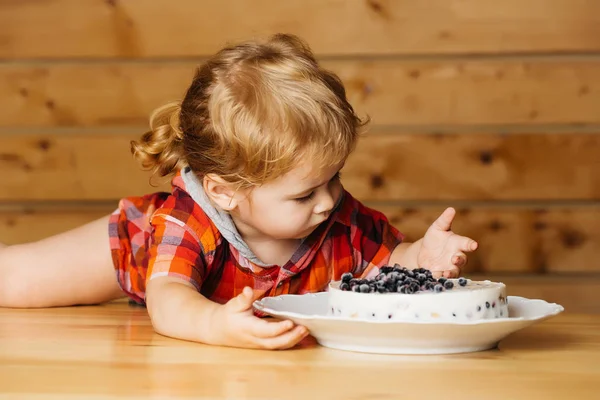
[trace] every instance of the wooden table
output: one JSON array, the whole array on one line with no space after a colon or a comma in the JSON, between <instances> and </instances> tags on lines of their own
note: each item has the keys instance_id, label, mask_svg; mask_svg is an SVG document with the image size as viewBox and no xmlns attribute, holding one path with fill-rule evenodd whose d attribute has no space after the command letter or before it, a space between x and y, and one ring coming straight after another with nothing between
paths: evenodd
<instances>
[{"instance_id":1,"label":"wooden table","mask_svg":"<svg viewBox=\"0 0 600 400\"><path fill-rule=\"evenodd\" d=\"M457 399L600 399L600 315L571 315L566 313L513 334L495 350L468 354L436 356L401 356L373 355L339 351L320 347L311 338L304 341L298 349L284 351L263 351L213 347L165 338L153 332L145 309L120 302L96 307L80 307L44 310L16 310L0 309L0 399L105 399L128 398L178 399L183 398L208 399L406 399L410 398Z\"/></svg>"}]
</instances>

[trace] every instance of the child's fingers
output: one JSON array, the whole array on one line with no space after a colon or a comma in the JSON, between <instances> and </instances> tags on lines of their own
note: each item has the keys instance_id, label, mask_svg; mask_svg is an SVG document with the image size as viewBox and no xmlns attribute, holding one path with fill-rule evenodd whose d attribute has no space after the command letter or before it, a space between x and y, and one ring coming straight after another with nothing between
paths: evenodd
<instances>
[{"instance_id":1,"label":"child's fingers","mask_svg":"<svg viewBox=\"0 0 600 400\"><path fill-rule=\"evenodd\" d=\"M281 335L290 330L294 328L294 324L292 321L288 320L277 322L268 321L255 317L254 320L249 328L249 333L253 336L259 338L270 338L275 337Z\"/></svg>"},{"instance_id":2,"label":"child's fingers","mask_svg":"<svg viewBox=\"0 0 600 400\"><path fill-rule=\"evenodd\" d=\"M456 266L456 267L461 268L466 265L467 261L467 256L462 252L457 252L452 256L451 263Z\"/></svg>"},{"instance_id":3,"label":"child's fingers","mask_svg":"<svg viewBox=\"0 0 600 400\"><path fill-rule=\"evenodd\" d=\"M226 305L232 310L230 311L239 312L246 311L250 309L255 299L254 291L249 287L244 287L243 291L237 296L229 301Z\"/></svg>"},{"instance_id":4,"label":"child's fingers","mask_svg":"<svg viewBox=\"0 0 600 400\"><path fill-rule=\"evenodd\" d=\"M452 223L456 213L455 208L449 207L435 220L432 226L442 231L450 231Z\"/></svg>"},{"instance_id":5,"label":"child's fingers","mask_svg":"<svg viewBox=\"0 0 600 400\"><path fill-rule=\"evenodd\" d=\"M470 238L463 236L458 235L454 235L451 239L453 243L454 246L459 250L463 252L471 252L476 250L478 246L478 243L474 240Z\"/></svg>"},{"instance_id":6,"label":"child's fingers","mask_svg":"<svg viewBox=\"0 0 600 400\"><path fill-rule=\"evenodd\" d=\"M278 336L273 337L269 338L257 338L257 345L262 348L267 349L287 349L293 347L308 335L308 329L302 326L296 326L295 328L288 331Z\"/></svg>"},{"instance_id":7,"label":"child's fingers","mask_svg":"<svg viewBox=\"0 0 600 400\"><path fill-rule=\"evenodd\" d=\"M449 268L451 269L444 270L443 273L443 277L448 278L454 278L458 277L460 273L460 269L456 268Z\"/></svg>"}]
</instances>

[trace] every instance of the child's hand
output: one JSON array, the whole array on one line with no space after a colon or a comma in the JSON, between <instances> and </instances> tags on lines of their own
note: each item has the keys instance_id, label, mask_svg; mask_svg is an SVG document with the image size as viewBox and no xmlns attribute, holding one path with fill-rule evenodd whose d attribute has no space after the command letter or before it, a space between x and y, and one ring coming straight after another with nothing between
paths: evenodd
<instances>
[{"instance_id":1,"label":"child's hand","mask_svg":"<svg viewBox=\"0 0 600 400\"><path fill-rule=\"evenodd\" d=\"M308 335L308 330L302 326L297 326L291 321L270 322L254 316L252 309L252 303L256 299L251 288L245 287L242 293L217 309L211 322L214 326L215 335L213 342L219 345L235 347L270 349L286 349L294 346Z\"/></svg>"},{"instance_id":2,"label":"child's hand","mask_svg":"<svg viewBox=\"0 0 600 400\"><path fill-rule=\"evenodd\" d=\"M420 267L425 268L433 272L434 277L444 276L448 278L457 277L460 273L460 268L464 266L467 262L467 257L465 252L470 252L476 250L479 244L472 239L455 234L451 230L451 225L456 212L453 208L447 208L430 227L427 231L422 241L421 247L417 256L417 262Z\"/></svg>"}]
</instances>

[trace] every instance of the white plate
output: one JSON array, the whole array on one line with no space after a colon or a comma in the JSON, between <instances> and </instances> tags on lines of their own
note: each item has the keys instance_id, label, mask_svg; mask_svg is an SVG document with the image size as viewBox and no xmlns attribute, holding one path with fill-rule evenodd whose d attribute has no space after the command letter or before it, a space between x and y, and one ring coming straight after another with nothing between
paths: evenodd
<instances>
[{"instance_id":1,"label":"white plate","mask_svg":"<svg viewBox=\"0 0 600 400\"><path fill-rule=\"evenodd\" d=\"M460 323L381 321L372 321L327 316L328 302L328 292L314 294L296 295L286 295L265 298L254 303L256 309L266 314L282 319L288 319L308 328L311 334L322 346L343 350L372 353L399 354L445 354L481 351L493 348L504 338L517 331L535 323L556 315L565 310L562 306L541 300L535 300L508 295L509 312L510 318L503 318Z\"/></svg>"}]
</instances>

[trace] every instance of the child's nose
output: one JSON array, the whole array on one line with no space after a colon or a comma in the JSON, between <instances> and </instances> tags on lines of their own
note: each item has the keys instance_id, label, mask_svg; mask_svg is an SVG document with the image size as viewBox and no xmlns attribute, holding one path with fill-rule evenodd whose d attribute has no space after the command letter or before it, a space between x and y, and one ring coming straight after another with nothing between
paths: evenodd
<instances>
[{"instance_id":1,"label":"child's nose","mask_svg":"<svg viewBox=\"0 0 600 400\"><path fill-rule=\"evenodd\" d=\"M314 211L317 214L328 214L333 208L335 204L335 200L333 197L332 193L327 192L322 195L317 204Z\"/></svg>"}]
</instances>

